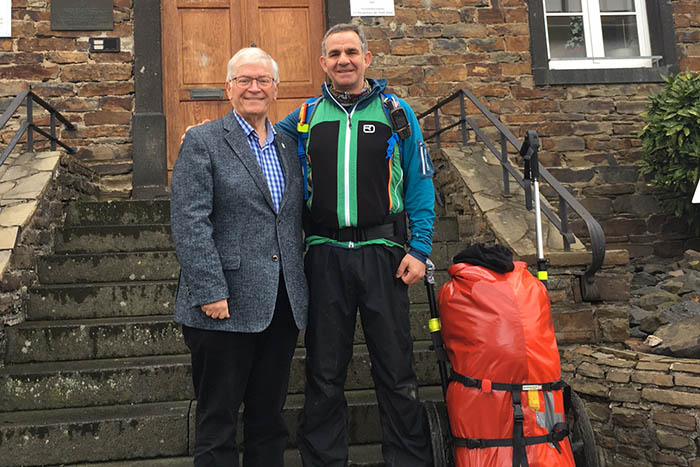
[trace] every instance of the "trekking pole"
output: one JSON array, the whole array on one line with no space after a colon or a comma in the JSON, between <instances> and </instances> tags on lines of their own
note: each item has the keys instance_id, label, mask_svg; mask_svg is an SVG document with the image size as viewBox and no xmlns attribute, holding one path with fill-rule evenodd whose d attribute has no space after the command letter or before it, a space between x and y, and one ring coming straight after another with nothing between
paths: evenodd
<instances>
[{"instance_id":1,"label":"trekking pole","mask_svg":"<svg viewBox=\"0 0 700 467\"><path fill-rule=\"evenodd\" d=\"M532 184L534 192L532 196L534 199L534 205L536 224L537 269L538 269L537 277L547 287L548 276L547 267L548 260L544 258L543 247L543 240L541 222L541 212L539 190L539 166L538 155L539 143L537 133L533 130L528 130L520 150L520 154L524 159L524 179L528 181ZM532 207L529 190L526 190L526 208L531 211Z\"/></svg>"},{"instance_id":2,"label":"trekking pole","mask_svg":"<svg viewBox=\"0 0 700 467\"><path fill-rule=\"evenodd\" d=\"M424 278L427 294L430 312L430 317L428 324L432 342L432 348L435 352L437 357L442 389L444 398L446 397L449 380L448 378L447 365L448 358L441 335L441 326L435 294L435 277L434 279L435 266L429 258L426 262L426 270Z\"/></svg>"}]
</instances>

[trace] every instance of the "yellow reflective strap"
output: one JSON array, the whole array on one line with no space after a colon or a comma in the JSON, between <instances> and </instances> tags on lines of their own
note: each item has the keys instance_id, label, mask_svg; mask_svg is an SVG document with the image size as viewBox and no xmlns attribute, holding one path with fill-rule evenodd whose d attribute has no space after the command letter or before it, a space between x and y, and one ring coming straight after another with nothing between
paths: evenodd
<instances>
[{"instance_id":1,"label":"yellow reflective strap","mask_svg":"<svg viewBox=\"0 0 700 467\"><path fill-rule=\"evenodd\" d=\"M538 279L543 281L548 280L548 272L546 271L538 271L537 275Z\"/></svg>"},{"instance_id":2,"label":"yellow reflective strap","mask_svg":"<svg viewBox=\"0 0 700 467\"><path fill-rule=\"evenodd\" d=\"M441 326L440 319L438 318L431 318L428 323L430 332L436 332L441 330Z\"/></svg>"},{"instance_id":3,"label":"yellow reflective strap","mask_svg":"<svg viewBox=\"0 0 700 467\"><path fill-rule=\"evenodd\" d=\"M528 406L534 411L538 411L540 407L540 401L539 394L537 390L529 390L528 393Z\"/></svg>"},{"instance_id":4,"label":"yellow reflective strap","mask_svg":"<svg viewBox=\"0 0 700 467\"><path fill-rule=\"evenodd\" d=\"M308 123L305 123L308 105L307 103L303 103L300 109L299 117L299 121L297 127L297 131L300 133L308 133L309 129Z\"/></svg>"}]
</instances>

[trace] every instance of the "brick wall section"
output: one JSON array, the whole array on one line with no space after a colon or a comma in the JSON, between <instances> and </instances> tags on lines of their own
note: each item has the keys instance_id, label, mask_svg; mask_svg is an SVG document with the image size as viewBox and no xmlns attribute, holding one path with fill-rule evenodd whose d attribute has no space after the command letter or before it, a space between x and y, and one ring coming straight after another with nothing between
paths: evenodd
<instances>
[{"instance_id":1,"label":"brick wall section","mask_svg":"<svg viewBox=\"0 0 700 467\"><path fill-rule=\"evenodd\" d=\"M78 155L83 164L116 180L130 180L132 152L131 137L131 115L134 104L133 53L133 21L132 0L114 0L114 31L51 31L50 0L12 0L12 38L0 38L0 106L4 107L11 99L28 86L79 127L74 133L59 130L59 134L70 145L83 149ZM121 53L89 53L89 37L120 37ZM25 115L19 115L0 135L0 143L7 144ZM36 138L39 149L45 139L41 136ZM37 111L38 121L42 122L42 114ZM48 121L44 114L43 121Z\"/></svg>"},{"instance_id":2,"label":"brick wall section","mask_svg":"<svg viewBox=\"0 0 700 467\"><path fill-rule=\"evenodd\" d=\"M541 139L541 162L560 180L569 183L574 193L602 224L611 248L629 247L632 257L652 254L679 255L687 248L697 248L698 240L690 238L683 223L663 213L663 196L647 188L635 165L640 157L640 142L636 134L643 125L641 113L649 96L660 87L656 84L636 84L557 86L534 86L531 70L527 2L520 0L396 0L396 17L359 19L367 34L374 57L370 76L387 77L394 93L407 99L419 113L461 87L467 87L520 138L526 129L536 129ZM681 70L700 71L700 12L696 0L672 1ZM573 222L572 229L584 240L587 235L582 222Z\"/></svg>"},{"instance_id":3,"label":"brick wall section","mask_svg":"<svg viewBox=\"0 0 700 467\"><path fill-rule=\"evenodd\" d=\"M540 133L543 149L540 160L558 177L571 184L572 189L603 224L610 247L628 247L633 257L654 253L674 256L689 248L700 249L699 240L690 239L682 223L664 213L661 196L647 188L635 166L640 156L640 143L635 134L643 124L639 116L649 95L658 89L658 85L534 86L531 70L527 3L523 0L395 0L396 17L356 18L365 28L375 57L369 75L389 78L392 91L407 99L420 112L460 87L468 87L519 136L532 127ZM114 31L76 32L50 30L50 2L46 0L13 0L12 38L0 40L0 106L31 83L40 95L69 115L79 128L70 142L80 148L82 162L114 181L110 186L122 196L128 195L119 184L129 182L132 154L130 119L133 108L133 0L114 0ZM696 0L672 0L680 68L700 72L700 15ZM122 53L89 54L88 47L89 36L120 36ZM571 225L579 236L586 238L579 222ZM9 132L2 132L0 141L8 141Z\"/></svg>"},{"instance_id":4,"label":"brick wall section","mask_svg":"<svg viewBox=\"0 0 700 467\"><path fill-rule=\"evenodd\" d=\"M562 376L583 399L596 436L597 445L603 461L600 467L650 467L665 465L700 467L700 360L678 359L599 347L562 348Z\"/></svg>"}]
</instances>

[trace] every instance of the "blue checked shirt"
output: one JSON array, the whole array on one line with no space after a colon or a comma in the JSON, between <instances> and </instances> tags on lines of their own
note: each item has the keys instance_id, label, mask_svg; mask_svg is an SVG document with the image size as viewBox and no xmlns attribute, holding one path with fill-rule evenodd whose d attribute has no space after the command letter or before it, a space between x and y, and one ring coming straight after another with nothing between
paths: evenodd
<instances>
[{"instance_id":1,"label":"blue checked shirt","mask_svg":"<svg viewBox=\"0 0 700 467\"><path fill-rule=\"evenodd\" d=\"M262 148L259 143L259 138L253 127L234 111L234 114L247 138L250 147L254 153L269 187L275 211L279 212L280 205L285 186L285 178L279 160L278 154L274 143L275 131L269 120L266 119L267 136Z\"/></svg>"}]
</instances>

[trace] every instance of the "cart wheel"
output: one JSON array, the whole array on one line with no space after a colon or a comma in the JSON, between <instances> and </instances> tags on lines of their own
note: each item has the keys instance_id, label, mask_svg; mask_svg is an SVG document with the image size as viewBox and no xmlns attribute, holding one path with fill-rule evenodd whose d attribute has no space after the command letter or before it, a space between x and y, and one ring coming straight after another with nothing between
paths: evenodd
<instances>
[{"instance_id":1,"label":"cart wheel","mask_svg":"<svg viewBox=\"0 0 700 467\"><path fill-rule=\"evenodd\" d=\"M428 422L433 456L433 463L434 467L452 467L453 465L448 419L445 402L425 401L424 405Z\"/></svg>"},{"instance_id":2,"label":"cart wheel","mask_svg":"<svg viewBox=\"0 0 700 467\"><path fill-rule=\"evenodd\" d=\"M565 390L565 401L567 406L566 417L570 432L569 439L573 453L576 467L599 467L594 434L582 400L573 390L567 387Z\"/></svg>"}]
</instances>

